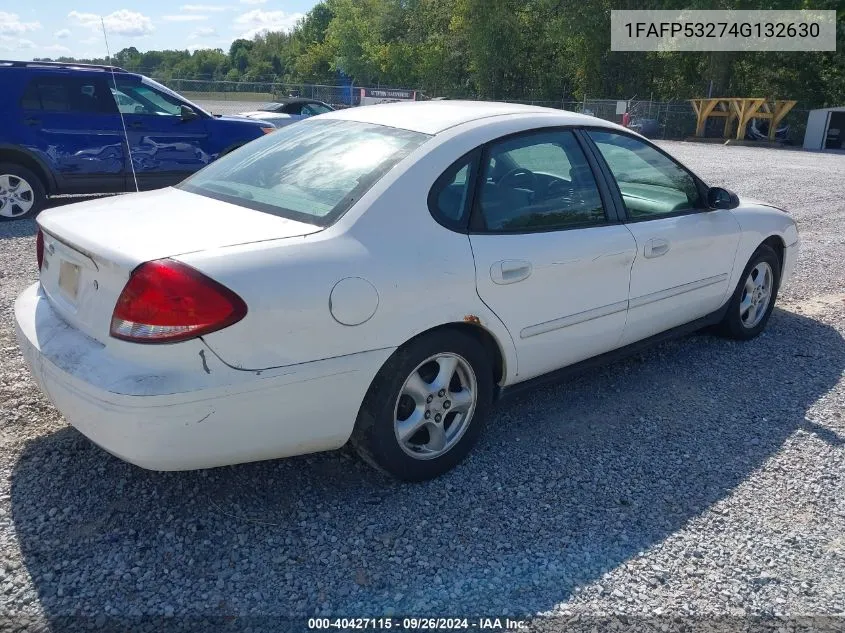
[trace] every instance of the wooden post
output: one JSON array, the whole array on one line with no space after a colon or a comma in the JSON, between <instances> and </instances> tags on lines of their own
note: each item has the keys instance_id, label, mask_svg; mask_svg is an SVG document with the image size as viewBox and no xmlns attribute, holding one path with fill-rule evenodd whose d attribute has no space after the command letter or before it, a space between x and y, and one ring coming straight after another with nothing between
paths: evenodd
<instances>
[{"instance_id":1,"label":"wooden post","mask_svg":"<svg viewBox=\"0 0 845 633\"><path fill-rule=\"evenodd\" d=\"M747 126L750 121L759 111L764 102L764 99L740 99L734 98L730 100L731 105L738 118L738 124L736 138L738 140L744 139L747 130Z\"/></svg>"},{"instance_id":2,"label":"wooden post","mask_svg":"<svg viewBox=\"0 0 845 633\"><path fill-rule=\"evenodd\" d=\"M696 112L697 118L696 137L703 137L707 120L711 115L718 104L720 100L718 99L696 99L691 101Z\"/></svg>"},{"instance_id":3,"label":"wooden post","mask_svg":"<svg viewBox=\"0 0 845 633\"><path fill-rule=\"evenodd\" d=\"M780 123L796 104L798 101L790 100L780 100L775 102L774 112L770 123L769 134L769 140L774 142L776 135L776 131Z\"/></svg>"},{"instance_id":4,"label":"wooden post","mask_svg":"<svg viewBox=\"0 0 845 633\"><path fill-rule=\"evenodd\" d=\"M690 100L697 117L696 137L703 138L708 117L725 117L725 123L723 133L724 138L730 138L733 133L733 126L736 121L736 131L735 138L740 141L745 137L750 120L757 118L770 120L769 139L774 141L777 127L797 102L790 100L775 101L773 107L767 100L760 98L710 98Z\"/></svg>"},{"instance_id":5,"label":"wooden post","mask_svg":"<svg viewBox=\"0 0 845 633\"><path fill-rule=\"evenodd\" d=\"M729 112L729 116L725 117L725 122L723 134L723 138L728 139L731 137L733 128L734 121L736 121L736 116L733 112Z\"/></svg>"}]
</instances>

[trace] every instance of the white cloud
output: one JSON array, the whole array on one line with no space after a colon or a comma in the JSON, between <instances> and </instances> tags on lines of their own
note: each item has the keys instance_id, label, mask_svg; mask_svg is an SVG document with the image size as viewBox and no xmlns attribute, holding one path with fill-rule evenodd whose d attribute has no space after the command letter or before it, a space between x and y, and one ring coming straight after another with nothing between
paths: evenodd
<instances>
[{"instance_id":1,"label":"white cloud","mask_svg":"<svg viewBox=\"0 0 845 633\"><path fill-rule=\"evenodd\" d=\"M43 51L48 53L69 54L71 51L71 49L65 46L54 44L55 45L39 46L39 51Z\"/></svg>"},{"instance_id":2,"label":"white cloud","mask_svg":"<svg viewBox=\"0 0 845 633\"><path fill-rule=\"evenodd\" d=\"M217 32L215 28L211 27L200 27L195 30L189 37L189 39L198 39L216 36Z\"/></svg>"},{"instance_id":3,"label":"white cloud","mask_svg":"<svg viewBox=\"0 0 845 633\"><path fill-rule=\"evenodd\" d=\"M180 6L180 11L187 12L196 12L200 13L209 12L220 12L225 11L229 8L225 6L216 5L194 4L189 4Z\"/></svg>"},{"instance_id":4,"label":"white cloud","mask_svg":"<svg viewBox=\"0 0 845 633\"><path fill-rule=\"evenodd\" d=\"M254 9L237 17L234 22L238 28L244 28L248 29L240 37L246 39L250 39L256 35L268 31L289 31L293 29L298 21L304 16L300 13L286 13L283 11L263 11L259 9Z\"/></svg>"},{"instance_id":5,"label":"white cloud","mask_svg":"<svg viewBox=\"0 0 845 633\"><path fill-rule=\"evenodd\" d=\"M125 9L120 9L102 18L105 24L107 33L135 37L151 34L154 29L152 22L148 16ZM101 16L95 14L72 11L67 16L72 20L85 27L97 30L101 29Z\"/></svg>"},{"instance_id":6,"label":"white cloud","mask_svg":"<svg viewBox=\"0 0 845 633\"><path fill-rule=\"evenodd\" d=\"M41 24L37 21L29 22L22 22L18 14L0 11L0 34L7 35L20 35L27 32L34 31L41 28Z\"/></svg>"},{"instance_id":7,"label":"white cloud","mask_svg":"<svg viewBox=\"0 0 845 633\"><path fill-rule=\"evenodd\" d=\"M71 36L71 31L68 29L60 29L54 33L54 37L58 39L65 39Z\"/></svg>"},{"instance_id":8,"label":"white cloud","mask_svg":"<svg viewBox=\"0 0 845 633\"><path fill-rule=\"evenodd\" d=\"M178 14L176 15L166 15L161 18L164 20L170 22L183 22L200 21L207 20L208 16L204 15L188 14Z\"/></svg>"},{"instance_id":9,"label":"white cloud","mask_svg":"<svg viewBox=\"0 0 845 633\"><path fill-rule=\"evenodd\" d=\"M14 52L22 50L35 48L35 43L28 39L15 37L4 35L0 35L0 51Z\"/></svg>"},{"instance_id":10,"label":"white cloud","mask_svg":"<svg viewBox=\"0 0 845 633\"><path fill-rule=\"evenodd\" d=\"M268 1L266 0L241 0L239 1L243 4L250 5L257 5L264 4Z\"/></svg>"}]
</instances>

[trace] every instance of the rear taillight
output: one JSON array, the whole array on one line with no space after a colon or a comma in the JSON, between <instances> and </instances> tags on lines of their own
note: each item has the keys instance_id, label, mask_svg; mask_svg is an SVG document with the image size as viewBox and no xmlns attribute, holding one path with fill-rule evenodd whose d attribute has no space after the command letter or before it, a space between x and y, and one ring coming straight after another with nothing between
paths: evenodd
<instances>
[{"instance_id":1,"label":"rear taillight","mask_svg":"<svg viewBox=\"0 0 845 633\"><path fill-rule=\"evenodd\" d=\"M247 306L240 297L227 288L191 267L174 260L164 259L143 264L133 271L117 302L112 316L110 333L114 338L141 343L169 343L187 340L227 327L242 319L247 314Z\"/></svg>"},{"instance_id":2,"label":"rear taillight","mask_svg":"<svg viewBox=\"0 0 845 633\"><path fill-rule=\"evenodd\" d=\"M44 254L44 241L43 232L39 229L36 236L36 250L37 262L39 271L41 270L43 262Z\"/></svg>"}]
</instances>

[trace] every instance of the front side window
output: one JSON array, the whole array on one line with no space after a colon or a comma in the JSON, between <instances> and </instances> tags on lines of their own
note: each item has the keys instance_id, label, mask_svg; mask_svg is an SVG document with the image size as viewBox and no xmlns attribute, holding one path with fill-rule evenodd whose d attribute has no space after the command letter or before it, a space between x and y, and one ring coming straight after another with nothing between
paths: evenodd
<instances>
[{"instance_id":1,"label":"front side window","mask_svg":"<svg viewBox=\"0 0 845 633\"><path fill-rule=\"evenodd\" d=\"M647 219L701 208L699 191L695 181L689 172L667 156L640 140L626 135L603 131L592 130L588 133L604 158L617 183L629 216L633 219Z\"/></svg>"},{"instance_id":2,"label":"front side window","mask_svg":"<svg viewBox=\"0 0 845 633\"><path fill-rule=\"evenodd\" d=\"M271 214L326 227L336 220L395 165L431 137L426 134L361 122L338 120L322 120L317 118L282 128L222 157L178 185L181 189Z\"/></svg>"},{"instance_id":3,"label":"front side window","mask_svg":"<svg viewBox=\"0 0 845 633\"><path fill-rule=\"evenodd\" d=\"M478 201L479 212L485 229L489 231L524 231L562 229L599 224L607 220L595 179L584 154L571 131L549 131L515 137L492 144L486 153Z\"/></svg>"},{"instance_id":4,"label":"front side window","mask_svg":"<svg viewBox=\"0 0 845 633\"><path fill-rule=\"evenodd\" d=\"M104 82L97 80L90 80L83 78L61 77L40 77L32 80L25 90L21 103L22 108L29 110L39 110L51 112L58 112L94 114L116 113L114 102L107 89Z\"/></svg>"},{"instance_id":5,"label":"front side window","mask_svg":"<svg viewBox=\"0 0 845 633\"><path fill-rule=\"evenodd\" d=\"M161 116L181 116L182 102L167 94L143 83L118 80L116 89L112 90L119 109L122 113Z\"/></svg>"}]
</instances>

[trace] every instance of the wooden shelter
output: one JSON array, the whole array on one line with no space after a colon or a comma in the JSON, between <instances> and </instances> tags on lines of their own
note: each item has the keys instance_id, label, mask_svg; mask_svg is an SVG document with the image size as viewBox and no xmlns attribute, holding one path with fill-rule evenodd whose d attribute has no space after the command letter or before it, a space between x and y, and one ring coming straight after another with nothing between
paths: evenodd
<instances>
[{"instance_id":1,"label":"wooden shelter","mask_svg":"<svg viewBox=\"0 0 845 633\"><path fill-rule=\"evenodd\" d=\"M713 117L720 117L725 119L723 138L731 138L734 125L736 122L736 131L735 138L741 140L745 138L748 123L753 119L766 119L770 120L768 136L770 141L774 141L777 129L782 120L797 103L793 100L779 100L771 101L761 98L705 98L690 100L697 116L697 124L695 136L703 139L707 120Z\"/></svg>"}]
</instances>

